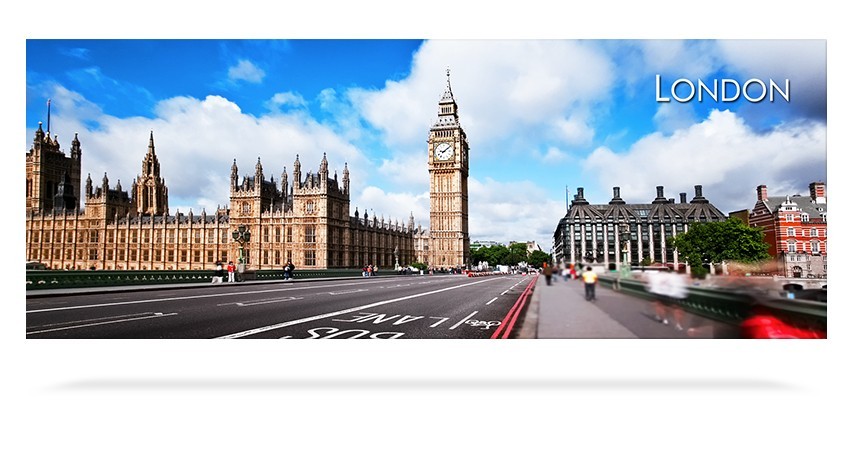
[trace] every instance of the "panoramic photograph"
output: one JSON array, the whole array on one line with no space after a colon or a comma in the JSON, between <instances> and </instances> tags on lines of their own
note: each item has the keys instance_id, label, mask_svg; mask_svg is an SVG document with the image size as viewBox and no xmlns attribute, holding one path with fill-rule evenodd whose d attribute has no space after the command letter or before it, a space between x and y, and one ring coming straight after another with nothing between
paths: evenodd
<instances>
[{"instance_id":1,"label":"panoramic photograph","mask_svg":"<svg viewBox=\"0 0 850 450\"><path fill-rule=\"evenodd\" d=\"M833 449L845 433L841 414L825 414L846 399L844 285L832 282L833 309L827 318L827 279L844 275L842 238L843 208L837 203L828 218L827 197L845 198L840 164L846 140L847 39L839 6L816 0L812 3L530 2L244 2L229 4L153 1L122 5L48 0L4 14L7 135L22 161L10 163L10 211L24 210L24 221L10 224L9 247L24 254L24 291L5 303L11 351L7 387L9 441L35 448L139 449L351 448L421 450L463 447L530 449L734 448ZM706 424L733 424L718 432ZM13 280L22 268L12 259Z\"/></svg>"},{"instance_id":2,"label":"panoramic photograph","mask_svg":"<svg viewBox=\"0 0 850 450\"><path fill-rule=\"evenodd\" d=\"M535 40L291 39L287 40L171 39L27 39L25 153L26 339L826 339L827 331L826 40Z\"/></svg>"}]
</instances>

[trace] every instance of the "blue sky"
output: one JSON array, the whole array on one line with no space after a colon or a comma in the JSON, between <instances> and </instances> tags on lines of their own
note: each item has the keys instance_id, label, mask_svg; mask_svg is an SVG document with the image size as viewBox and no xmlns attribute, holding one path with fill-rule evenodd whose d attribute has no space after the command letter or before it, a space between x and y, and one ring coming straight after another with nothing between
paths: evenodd
<instances>
[{"instance_id":1,"label":"blue sky","mask_svg":"<svg viewBox=\"0 0 850 450\"><path fill-rule=\"evenodd\" d=\"M826 41L822 40L385 40L372 39L350 40L42 40L26 41L26 149L40 120L46 122L46 100L51 99L51 129L66 151L75 132L83 147L83 178L89 173L98 184L106 171L112 187L119 179L126 190L138 174L152 129L170 197L170 212L209 211L228 202L229 167L235 157L241 175L252 175L258 156L266 174L278 180L285 167L289 175L297 153L305 171L315 171L325 152L332 172L349 163L352 179L352 207L404 222L411 212L422 226L428 227L427 133L435 118L448 67L462 125L470 138L470 228L472 240L537 240L547 251L558 219L566 212L566 188L572 196L580 185L591 203L607 203L616 185L627 202L650 202L655 196L655 186L663 185L668 199L683 191L692 199L695 184L702 184L705 196L725 212L753 207L756 185L767 184L771 195L804 193L810 181L826 180ZM666 90L675 79L733 79L742 84L750 78L791 82L791 102L656 102L656 74Z\"/></svg>"}]
</instances>

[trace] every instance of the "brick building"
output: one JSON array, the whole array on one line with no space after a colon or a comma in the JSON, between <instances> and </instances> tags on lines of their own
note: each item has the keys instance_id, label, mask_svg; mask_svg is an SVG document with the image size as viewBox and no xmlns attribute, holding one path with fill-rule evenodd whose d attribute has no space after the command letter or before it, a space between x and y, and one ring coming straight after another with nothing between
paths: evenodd
<instances>
[{"instance_id":1,"label":"brick building","mask_svg":"<svg viewBox=\"0 0 850 450\"><path fill-rule=\"evenodd\" d=\"M756 203L748 217L749 225L763 228L766 242L770 245L769 253L779 261L783 276L809 278L825 278L827 273L827 204L825 182L812 182L809 186L809 195L796 194L769 197L767 185L761 185L756 188Z\"/></svg>"}]
</instances>

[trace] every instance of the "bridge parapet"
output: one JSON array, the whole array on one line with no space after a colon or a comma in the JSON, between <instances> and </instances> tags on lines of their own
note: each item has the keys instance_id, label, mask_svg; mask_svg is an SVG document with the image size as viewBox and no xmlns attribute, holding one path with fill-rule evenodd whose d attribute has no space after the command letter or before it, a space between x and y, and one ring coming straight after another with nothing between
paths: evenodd
<instances>
[{"instance_id":1,"label":"bridge parapet","mask_svg":"<svg viewBox=\"0 0 850 450\"><path fill-rule=\"evenodd\" d=\"M125 270L115 271L82 271L40 270L26 272L26 290L52 289L138 285L174 284L185 283L211 283L212 278L215 274L215 270L205 270L189 271L185 270L171 271L129 271ZM361 276L361 269L325 269L323 270L296 270L292 276L296 279L350 277ZM250 271L241 274L245 280L271 281L284 279L283 270L262 270ZM380 275L395 275L394 271Z\"/></svg>"},{"instance_id":2,"label":"bridge parapet","mask_svg":"<svg viewBox=\"0 0 850 450\"><path fill-rule=\"evenodd\" d=\"M715 320L736 325L748 317L756 303L768 309L778 318L799 328L826 331L827 325L827 307L826 302L790 299L742 289L727 289L716 287L687 286L688 296L676 302L686 311ZM600 285L619 290L630 295L650 300L656 297L647 291L644 283L635 279L606 275L599 277Z\"/></svg>"}]
</instances>

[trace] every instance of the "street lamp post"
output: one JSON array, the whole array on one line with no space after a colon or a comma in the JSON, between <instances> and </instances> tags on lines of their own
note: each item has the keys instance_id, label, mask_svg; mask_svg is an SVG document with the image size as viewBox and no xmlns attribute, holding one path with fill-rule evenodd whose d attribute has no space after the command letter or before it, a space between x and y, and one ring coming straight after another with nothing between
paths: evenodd
<instances>
[{"instance_id":1,"label":"street lamp post","mask_svg":"<svg viewBox=\"0 0 850 450\"><path fill-rule=\"evenodd\" d=\"M622 247L621 253L622 257L621 272L624 277L628 275L630 268L628 262L628 245L631 235L628 224L624 223L621 223L619 233L620 243Z\"/></svg>"},{"instance_id":2,"label":"street lamp post","mask_svg":"<svg viewBox=\"0 0 850 450\"><path fill-rule=\"evenodd\" d=\"M244 252L244 245L250 241L251 235L250 230L247 229L245 225L239 225L236 230L232 231L232 236L233 240L239 244L238 270L240 274L244 272L245 263Z\"/></svg>"}]
</instances>

